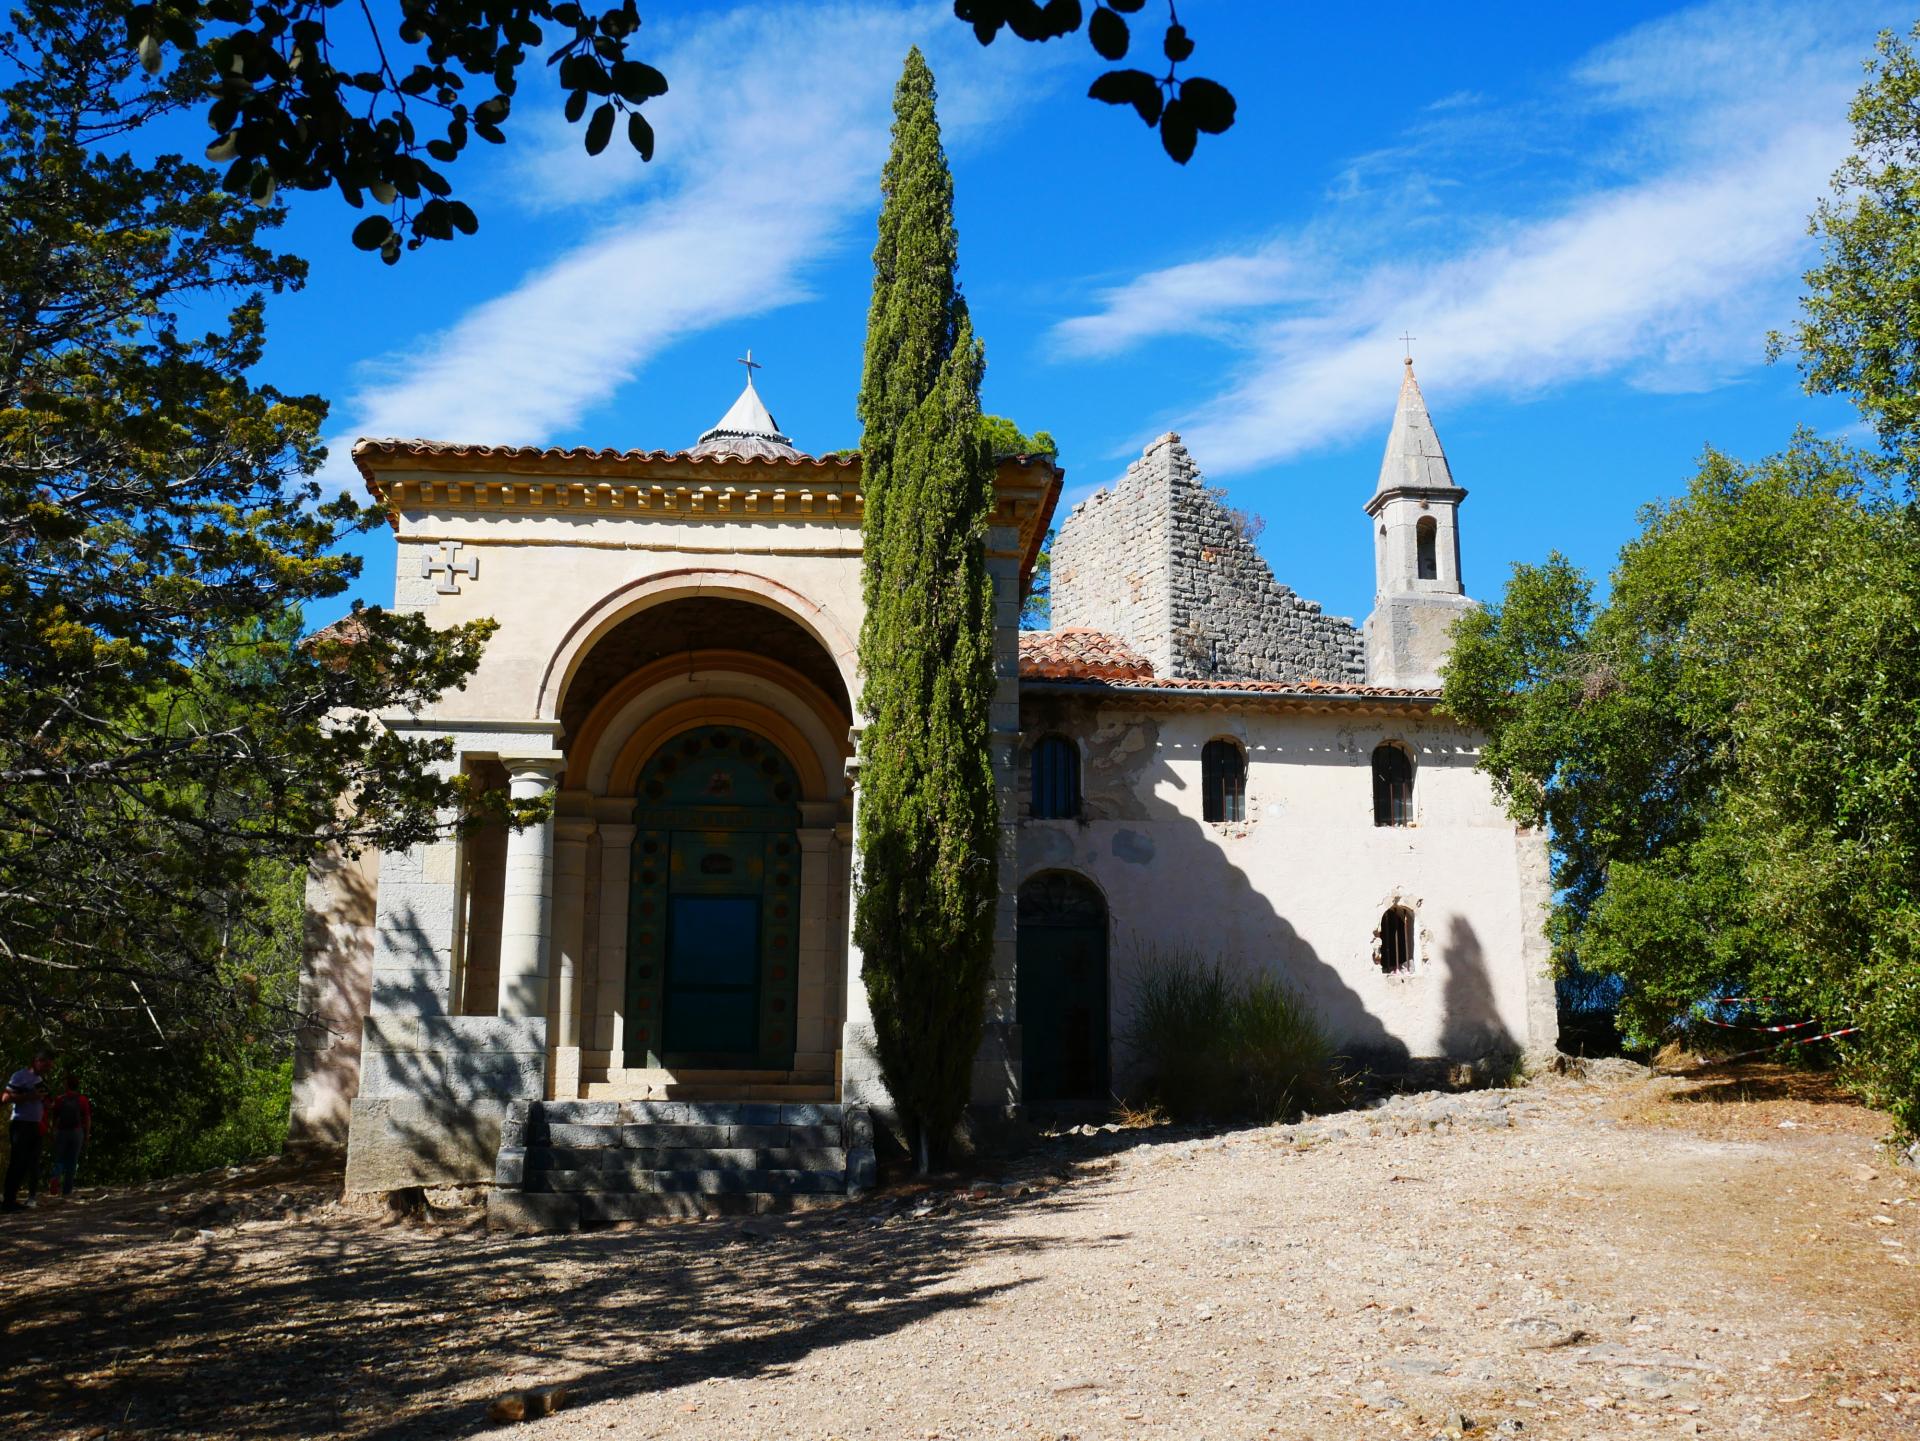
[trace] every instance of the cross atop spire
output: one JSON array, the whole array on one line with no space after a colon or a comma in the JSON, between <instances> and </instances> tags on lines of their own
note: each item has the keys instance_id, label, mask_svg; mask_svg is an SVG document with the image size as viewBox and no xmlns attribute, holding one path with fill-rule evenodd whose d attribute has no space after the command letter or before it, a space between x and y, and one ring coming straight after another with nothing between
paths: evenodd
<instances>
[{"instance_id":1,"label":"cross atop spire","mask_svg":"<svg viewBox=\"0 0 1920 1441\"><path fill-rule=\"evenodd\" d=\"M1410 366L1412 363L1411 350L1411 343L1418 338L1404 332L1400 337L1406 349L1406 364Z\"/></svg>"},{"instance_id":2,"label":"cross atop spire","mask_svg":"<svg viewBox=\"0 0 1920 1441\"><path fill-rule=\"evenodd\" d=\"M731 455L749 459L796 459L801 456L787 435L783 434L758 394L753 382L753 371L765 367L752 360L750 348L744 357L735 361L747 368L746 384L739 396L719 422L702 434L690 454L697 456Z\"/></svg>"}]
</instances>

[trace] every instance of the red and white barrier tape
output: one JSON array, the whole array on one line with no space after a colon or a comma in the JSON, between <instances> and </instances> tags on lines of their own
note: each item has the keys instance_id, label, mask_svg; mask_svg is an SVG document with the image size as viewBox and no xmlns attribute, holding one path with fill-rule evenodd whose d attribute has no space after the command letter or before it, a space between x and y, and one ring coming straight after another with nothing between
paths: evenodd
<instances>
[{"instance_id":1,"label":"red and white barrier tape","mask_svg":"<svg viewBox=\"0 0 1920 1441\"><path fill-rule=\"evenodd\" d=\"M1698 1070L1723 1065L1773 1053L1781 1042L1704 1063ZM1790 1045L1806 1045L1821 1041L1834 1039L1859 1032L1860 1027L1850 1026L1816 1036L1794 1039L1783 1043Z\"/></svg>"},{"instance_id":2,"label":"red and white barrier tape","mask_svg":"<svg viewBox=\"0 0 1920 1441\"><path fill-rule=\"evenodd\" d=\"M1693 1019L1724 1029L1751 1031L1767 1033L1784 1033L1818 1026L1821 1022L1810 1020L1780 1025L1758 1025L1720 1021L1707 1016L1697 1016Z\"/></svg>"}]
</instances>

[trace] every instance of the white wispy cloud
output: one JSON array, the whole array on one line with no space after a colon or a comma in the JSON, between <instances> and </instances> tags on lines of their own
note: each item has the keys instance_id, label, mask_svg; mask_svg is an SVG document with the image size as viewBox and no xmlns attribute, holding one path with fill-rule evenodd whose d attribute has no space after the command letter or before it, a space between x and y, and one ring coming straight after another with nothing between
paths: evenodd
<instances>
[{"instance_id":1,"label":"white wispy cloud","mask_svg":"<svg viewBox=\"0 0 1920 1441\"><path fill-rule=\"evenodd\" d=\"M900 57L916 39L929 50L941 82L943 126L957 137L1014 101L1007 72L1020 68L1020 56L995 53L996 66L946 38L950 31L973 46L942 5L870 2L754 6L692 25L660 62L674 89L646 108L658 136L657 160L645 167L632 154L584 157L576 130L545 117L530 128L541 137L531 160L512 171L512 192L529 210L611 211L596 233L507 291L472 306L447 330L368 363L330 442L329 478L345 484L348 449L356 436L424 436L485 443L540 443L603 402L666 348L700 331L806 298L810 266L844 239L874 202Z\"/></svg>"},{"instance_id":2,"label":"white wispy cloud","mask_svg":"<svg viewBox=\"0 0 1920 1441\"><path fill-rule=\"evenodd\" d=\"M1112 356L1176 333L1223 336L1239 351L1226 386L1190 401L1182 428L1210 471L1227 472L1285 459L1377 426L1400 330L1412 326L1429 397L1516 396L1600 374L1659 390L1723 384L1759 362L1764 331L1788 316L1807 242L1804 219L1849 142L1844 110L1883 7L1771 3L1710 4L1639 27L1585 58L1556 100L1518 103L1508 120L1521 150L1542 126L1575 126L1585 150L1568 183L1530 208L1448 218L1444 228L1422 230L1416 211L1431 200L1431 186L1376 195L1377 209L1356 217L1338 185L1324 217L1241 250L1156 270L1099 293L1097 309L1058 324L1052 338L1062 353ZM1476 144L1502 123L1480 105L1443 107L1400 156L1411 167L1445 161L1447 111L1469 110Z\"/></svg>"}]
</instances>

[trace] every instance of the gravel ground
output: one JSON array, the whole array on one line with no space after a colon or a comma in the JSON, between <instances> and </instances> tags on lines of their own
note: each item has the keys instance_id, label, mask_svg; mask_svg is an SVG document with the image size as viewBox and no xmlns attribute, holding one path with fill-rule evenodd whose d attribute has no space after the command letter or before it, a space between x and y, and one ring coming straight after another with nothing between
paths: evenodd
<instances>
[{"instance_id":1,"label":"gravel ground","mask_svg":"<svg viewBox=\"0 0 1920 1441\"><path fill-rule=\"evenodd\" d=\"M1062 1135L1022 1168L962 1191L894 1192L853 1206L787 1217L633 1226L569 1237L496 1237L468 1228L392 1225L323 1201L331 1177L250 1170L209 1188L118 1193L9 1219L0 1409L33 1436L404 1437L940 1438L1845 1437L1920 1437L1920 1183L1876 1145L1883 1120L1800 1078L1758 1073L1680 1085L1618 1065L1580 1079L1547 1077L1521 1090L1400 1097L1373 1111L1202 1137L1159 1129ZM555 1415L502 1428L488 1422L489 1402L556 1385L567 1390Z\"/></svg>"}]
</instances>

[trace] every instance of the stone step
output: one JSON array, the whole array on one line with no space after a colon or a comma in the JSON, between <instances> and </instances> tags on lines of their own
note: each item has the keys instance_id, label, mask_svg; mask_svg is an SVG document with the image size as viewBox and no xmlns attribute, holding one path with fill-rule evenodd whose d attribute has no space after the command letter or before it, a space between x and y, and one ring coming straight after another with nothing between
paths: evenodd
<instances>
[{"instance_id":1,"label":"stone step","mask_svg":"<svg viewBox=\"0 0 1920 1441\"><path fill-rule=\"evenodd\" d=\"M694 1192L655 1192L651 1193L583 1193L576 1196L536 1196L533 1203L571 1201L577 1205L581 1221L588 1225L661 1218L702 1218L775 1214L829 1207L840 1203L843 1198L835 1195L741 1193L709 1194Z\"/></svg>"},{"instance_id":2,"label":"stone step","mask_svg":"<svg viewBox=\"0 0 1920 1441\"><path fill-rule=\"evenodd\" d=\"M578 1148L553 1147L528 1149L526 1167L528 1173L555 1171L613 1171L634 1167L663 1170L754 1169L832 1172L843 1176L846 1168L846 1151L839 1147L726 1148L692 1147Z\"/></svg>"},{"instance_id":3,"label":"stone step","mask_svg":"<svg viewBox=\"0 0 1920 1441\"><path fill-rule=\"evenodd\" d=\"M529 1108L529 1124L608 1126L627 1124L670 1125L840 1125L844 1118L843 1108L836 1104L806 1102L700 1101L591 1101L545 1102Z\"/></svg>"},{"instance_id":4,"label":"stone step","mask_svg":"<svg viewBox=\"0 0 1920 1441\"><path fill-rule=\"evenodd\" d=\"M686 1192L704 1194L845 1194L845 1173L787 1169L662 1169L637 1167L585 1170L554 1170L527 1174L526 1188L529 1193L624 1193Z\"/></svg>"},{"instance_id":5,"label":"stone step","mask_svg":"<svg viewBox=\"0 0 1920 1441\"><path fill-rule=\"evenodd\" d=\"M840 1125L647 1125L597 1126L550 1123L543 1136L529 1137L525 1149L636 1149L840 1147L845 1139Z\"/></svg>"},{"instance_id":6,"label":"stone step","mask_svg":"<svg viewBox=\"0 0 1920 1441\"><path fill-rule=\"evenodd\" d=\"M828 1104L835 1101L837 1088L830 1082L820 1083L771 1083L749 1084L744 1089L749 1101L764 1102ZM673 1083L663 1088L668 1101L700 1102L722 1101L742 1095L743 1089L738 1083Z\"/></svg>"}]
</instances>

